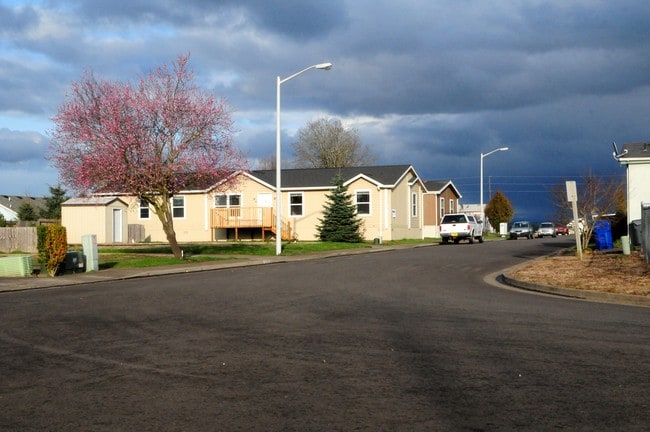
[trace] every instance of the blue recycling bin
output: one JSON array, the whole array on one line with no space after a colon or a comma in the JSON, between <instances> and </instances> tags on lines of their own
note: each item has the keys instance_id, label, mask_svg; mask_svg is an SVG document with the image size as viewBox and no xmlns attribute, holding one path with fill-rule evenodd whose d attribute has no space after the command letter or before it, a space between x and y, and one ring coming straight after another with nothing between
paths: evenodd
<instances>
[{"instance_id":1,"label":"blue recycling bin","mask_svg":"<svg viewBox=\"0 0 650 432\"><path fill-rule=\"evenodd\" d=\"M598 250L603 250L612 249L613 247L611 224L609 221L605 220L595 222L593 230L596 248Z\"/></svg>"}]
</instances>

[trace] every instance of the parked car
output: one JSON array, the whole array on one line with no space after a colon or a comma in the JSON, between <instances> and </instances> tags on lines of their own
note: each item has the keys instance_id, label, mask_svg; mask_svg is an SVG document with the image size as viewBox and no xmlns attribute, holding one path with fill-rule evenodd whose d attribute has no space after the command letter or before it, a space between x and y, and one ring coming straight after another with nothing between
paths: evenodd
<instances>
[{"instance_id":1,"label":"parked car","mask_svg":"<svg viewBox=\"0 0 650 432\"><path fill-rule=\"evenodd\" d=\"M509 239L516 239L519 237L525 237L529 239L533 239L534 235L534 230L531 223L527 221L518 221L513 223L509 232Z\"/></svg>"},{"instance_id":2,"label":"parked car","mask_svg":"<svg viewBox=\"0 0 650 432\"><path fill-rule=\"evenodd\" d=\"M483 223L470 214L460 213L458 214L448 214L443 217L440 227L440 233L443 244L447 244L451 239L456 245L462 239L467 239L471 245L477 239L479 243L483 243Z\"/></svg>"},{"instance_id":3,"label":"parked car","mask_svg":"<svg viewBox=\"0 0 650 432\"><path fill-rule=\"evenodd\" d=\"M547 236L556 237L557 235L556 227L554 223L552 222L542 222L539 227L537 231L537 237L543 237Z\"/></svg>"},{"instance_id":4,"label":"parked car","mask_svg":"<svg viewBox=\"0 0 650 432\"><path fill-rule=\"evenodd\" d=\"M569 230L565 225L557 223L555 226L556 234L559 235L569 235Z\"/></svg>"}]
</instances>

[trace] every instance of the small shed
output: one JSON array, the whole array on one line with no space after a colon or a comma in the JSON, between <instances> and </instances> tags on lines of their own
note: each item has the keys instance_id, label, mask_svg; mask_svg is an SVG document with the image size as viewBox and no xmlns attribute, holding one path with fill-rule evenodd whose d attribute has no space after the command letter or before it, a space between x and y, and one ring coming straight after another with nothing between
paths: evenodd
<instances>
[{"instance_id":1,"label":"small shed","mask_svg":"<svg viewBox=\"0 0 650 432\"><path fill-rule=\"evenodd\" d=\"M66 228L68 244L81 244L83 235L92 234L96 235L97 243L122 243L127 242L128 230L128 204L118 197L112 196L100 196L96 197L88 197L72 198L61 204L61 224Z\"/></svg>"}]
</instances>

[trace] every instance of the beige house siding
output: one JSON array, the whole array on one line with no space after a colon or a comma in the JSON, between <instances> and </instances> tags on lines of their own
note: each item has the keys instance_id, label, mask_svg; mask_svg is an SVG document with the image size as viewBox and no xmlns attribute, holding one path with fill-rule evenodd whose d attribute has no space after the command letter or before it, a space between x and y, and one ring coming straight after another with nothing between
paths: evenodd
<instances>
[{"instance_id":1,"label":"beige house siding","mask_svg":"<svg viewBox=\"0 0 650 432\"><path fill-rule=\"evenodd\" d=\"M369 214L359 214L363 224L363 235L365 240L379 239L383 241L397 240L407 238L423 238L423 228L427 210L424 185L413 168L409 167L399 178L391 177L395 184L381 184L378 180L362 174L347 180L346 186L356 206L357 193L363 192L368 194L370 199ZM240 195L239 207L252 211L267 206L277 210L275 187L270 182L267 171L263 173L268 176L255 177L254 173L240 173L230 189L222 190L222 185L216 185L209 189L178 194L184 201L184 216L174 218L174 228L178 242L206 242L230 239L262 239L262 234L269 235L274 228L251 225L249 217L240 219L250 223L246 226L223 228L213 229L213 219L216 195ZM290 223L299 241L312 241L317 239L317 227L322 216L327 197L333 190L333 186L312 182L313 186L305 187L285 187L281 194L282 205L281 212L282 220ZM128 225L143 238L139 241L168 242L161 223L156 214L149 208L149 218L142 218L139 203L135 197L120 196L125 216L123 225L126 232ZM96 231L105 228L98 237L98 243L109 243L109 209L87 206L66 212L66 221L71 227L92 220L92 230ZM291 194L302 196L302 214L291 214ZM82 231L86 234L90 228L87 224ZM125 242L128 234L123 235ZM302 182L293 182L298 186Z\"/></svg>"},{"instance_id":2,"label":"beige house siding","mask_svg":"<svg viewBox=\"0 0 650 432\"><path fill-rule=\"evenodd\" d=\"M387 232L382 230L382 218L385 207L384 202L386 198L382 194L376 183L372 182L365 178L359 178L347 185L348 191L351 195L353 204L357 205L357 193L368 193L370 198L370 207L369 214L357 214L362 221L362 234L365 240L371 240L375 238L386 238Z\"/></svg>"},{"instance_id":3,"label":"beige house siding","mask_svg":"<svg viewBox=\"0 0 650 432\"><path fill-rule=\"evenodd\" d=\"M240 207L261 207L260 194L270 195L271 203L272 208L276 208L276 197L275 188L266 185L247 175L242 174L236 183L237 185L235 188L220 192L211 192L209 195L209 209L207 213L209 217L209 211L215 207L214 199L216 195L240 195L241 198ZM216 229L213 235L213 240L223 240L228 239L226 229ZM282 211L284 215L288 214L288 204L284 200ZM261 239L261 232L255 233L256 237Z\"/></svg>"},{"instance_id":4,"label":"beige house siding","mask_svg":"<svg viewBox=\"0 0 650 432\"><path fill-rule=\"evenodd\" d=\"M120 199L104 200L97 201L91 200L78 199L65 201L61 207L61 223L66 229L68 244L81 244L83 235L96 235L97 243L113 243L116 239L123 243L127 241L128 231L128 211L127 204ZM120 221L114 221L115 216L120 217ZM115 233L116 228L119 232Z\"/></svg>"},{"instance_id":5,"label":"beige house siding","mask_svg":"<svg viewBox=\"0 0 650 432\"><path fill-rule=\"evenodd\" d=\"M212 230L210 229L209 210L212 204L210 200L210 195L203 193L187 193L177 195L178 198L182 197L184 201L184 215L173 219L174 228L178 242L206 242L212 240ZM140 208L138 200L134 197L123 197L129 203L128 216L129 223L141 225L144 227L144 236L146 241L157 242L167 242L167 238L162 226L161 221L151 208L149 210L149 218L145 219L140 217Z\"/></svg>"},{"instance_id":6,"label":"beige house siding","mask_svg":"<svg viewBox=\"0 0 650 432\"><path fill-rule=\"evenodd\" d=\"M327 189L309 190L296 189L283 192L283 208L282 212L283 218L290 221L296 232L299 240L308 241L317 239L317 227L319 223L319 218L323 218L323 212L328 196L333 191L332 187ZM363 223L363 235L365 240L371 240L389 234L390 230L382 229L382 209L386 207L383 203L387 195L378 190L377 185L364 178L360 178L346 185L353 202L356 206L356 197L358 192L368 192L370 196L370 215L358 215ZM291 193L303 193L303 216L289 216L289 201Z\"/></svg>"},{"instance_id":7,"label":"beige house siding","mask_svg":"<svg viewBox=\"0 0 650 432\"><path fill-rule=\"evenodd\" d=\"M409 172L396 186L391 193L390 213L391 215L391 232L390 237L386 240L398 240L408 238L423 238L421 220L421 213L422 209L421 205L423 189L420 183L410 184L409 179L413 173ZM413 218L412 214L412 193L415 193L417 197L418 207L417 215Z\"/></svg>"},{"instance_id":8,"label":"beige house siding","mask_svg":"<svg viewBox=\"0 0 650 432\"><path fill-rule=\"evenodd\" d=\"M312 241L317 239L317 230L316 228L319 223L318 219L322 217L323 206L327 195L330 191L326 190L306 190L296 189L289 191L283 192L282 196L283 198L282 215L283 219L290 221L292 227L296 234L297 239L303 241ZM290 210L290 197L292 193L302 195L303 204L302 209L302 215L291 215Z\"/></svg>"},{"instance_id":9,"label":"beige house siding","mask_svg":"<svg viewBox=\"0 0 650 432\"><path fill-rule=\"evenodd\" d=\"M210 194L210 209L215 208L214 197L217 195L239 195L241 198L240 207L262 207L260 193L270 197L270 206L277 209L276 200L275 188L260 182L250 176L242 174L236 182L237 186L235 188L220 192ZM226 229L215 229L213 240L225 240L229 238ZM283 202L282 212L283 216L288 215L288 204L285 199ZM262 239L262 234L261 229L259 232L255 232L251 235L254 235L253 239ZM286 221L287 217L283 217Z\"/></svg>"}]
</instances>

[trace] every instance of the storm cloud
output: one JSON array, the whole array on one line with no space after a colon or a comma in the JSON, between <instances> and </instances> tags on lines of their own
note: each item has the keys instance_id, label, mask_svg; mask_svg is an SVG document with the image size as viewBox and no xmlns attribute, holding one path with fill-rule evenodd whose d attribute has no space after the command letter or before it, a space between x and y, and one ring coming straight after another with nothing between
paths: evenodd
<instances>
[{"instance_id":1,"label":"storm cloud","mask_svg":"<svg viewBox=\"0 0 650 432\"><path fill-rule=\"evenodd\" d=\"M650 83L650 6L647 2L626 0L615 2L580 0L512 1L336 0L331 1L187 0L183 2L139 0L128 2L80 1L4 1L0 6L1 59L0 64L0 178L4 194L25 192L13 187L16 177L31 175L19 165L34 156L45 174L53 176L32 187L32 194L46 194L48 184L56 184L56 176L42 155L51 119L73 82L86 70L108 79L131 81L160 65L172 63L179 54L189 53L200 86L227 100L235 110L236 143L248 153L252 165L275 152L275 79L327 60L335 64L330 72L314 71L282 85L283 143L287 159L298 129L317 117L335 117L359 131L362 141L372 147L380 164L412 164L424 179L451 179L461 191L464 204L479 201L479 155L504 145L511 149L485 158L485 174L491 190L500 189L512 200L518 216L539 220L553 211L546 197L550 187L567 179L578 179L590 172L610 176L622 176L623 172L611 155L611 143L646 140Z\"/></svg>"}]
</instances>

